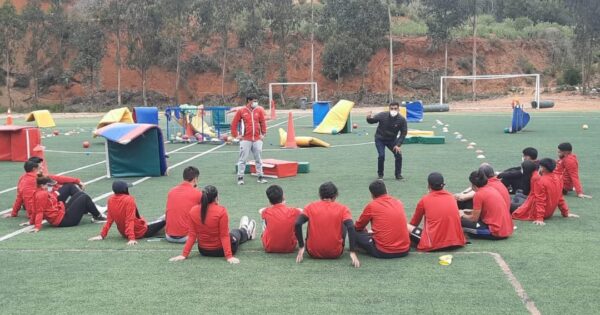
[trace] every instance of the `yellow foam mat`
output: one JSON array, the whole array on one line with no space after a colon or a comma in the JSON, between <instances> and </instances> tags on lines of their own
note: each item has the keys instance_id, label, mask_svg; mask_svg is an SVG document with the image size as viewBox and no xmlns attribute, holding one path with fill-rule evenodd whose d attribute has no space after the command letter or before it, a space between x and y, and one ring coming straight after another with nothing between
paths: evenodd
<instances>
[{"instance_id":1,"label":"yellow foam mat","mask_svg":"<svg viewBox=\"0 0 600 315\"><path fill-rule=\"evenodd\" d=\"M297 146L302 147L330 147L330 144L324 141L314 137L306 136L296 136L295 139ZM287 139L287 133L284 129L280 128L279 127L280 142L280 146L284 147Z\"/></svg>"},{"instance_id":2,"label":"yellow foam mat","mask_svg":"<svg viewBox=\"0 0 600 315\"><path fill-rule=\"evenodd\" d=\"M327 114L319 126L312 131L316 133L328 134L340 132L344 127L351 111L355 103L351 101L345 100L340 100Z\"/></svg>"},{"instance_id":3,"label":"yellow foam mat","mask_svg":"<svg viewBox=\"0 0 600 315\"><path fill-rule=\"evenodd\" d=\"M26 119L27 122L35 121L37 125L37 127L42 128L48 128L55 127L56 125L51 114L48 110L36 110L38 111L33 111L29 113Z\"/></svg>"},{"instance_id":4,"label":"yellow foam mat","mask_svg":"<svg viewBox=\"0 0 600 315\"><path fill-rule=\"evenodd\" d=\"M105 114L98 124L96 128L99 129L105 126L110 124L119 122L124 123L134 123L132 114L130 110L126 107L114 109Z\"/></svg>"}]
</instances>

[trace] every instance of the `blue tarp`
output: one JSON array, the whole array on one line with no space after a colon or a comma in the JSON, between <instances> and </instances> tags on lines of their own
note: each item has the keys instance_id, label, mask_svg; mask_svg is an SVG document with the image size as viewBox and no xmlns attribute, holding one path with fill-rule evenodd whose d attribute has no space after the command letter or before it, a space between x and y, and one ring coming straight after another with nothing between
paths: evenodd
<instances>
[{"instance_id":1,"label":"blue tarp","mask_svg":"<svg viewBox=\"0 0 600 315\"><path fill-rule=\"evenodd\" d=\"M424 113L423 106L421 102L419 101L416 101L412 102L407 102L406 104L407 116L407 122L422 122Z\"/></svg>"},{"instance_id":2,"label":"blue tarp","mask_svg":"<svg viewBox=\"0 0 600 315\"><path fill-rule=\"evenodd\" d=\"M512 122L510 131L511 133L515 133L524 129L530 120L530 115L524 111L522 107L520 106L514 106L513 111Z\"/></svg>"},{"instance_id":3,"label":"blue tarp","mask_svg":"<svg viewBox=\"0 0 600 315\"><path fill-rule=\"evenodd\" d=\"M141 123L157 125L159 124L158 109L157 107L136 107L134 108L133 117L135 122L137 123Z\"/></svg>"}]
</instances>

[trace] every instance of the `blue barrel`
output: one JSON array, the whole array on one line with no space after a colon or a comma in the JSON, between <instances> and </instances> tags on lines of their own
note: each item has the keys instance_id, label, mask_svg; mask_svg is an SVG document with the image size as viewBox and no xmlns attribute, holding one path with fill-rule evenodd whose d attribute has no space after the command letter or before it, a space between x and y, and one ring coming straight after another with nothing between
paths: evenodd
<instances>
[{"instance_id":1,"label":"blue barrel","mask_svg":"<svg viewBox=\"0 0 600 315\"><path fill-rule=\"evenodd\" d=\"M331 102L329 101L320 101L318 102L314 102L312 107L313 113L313 127L317 127L323 120L329 111L331 106Z\"/></svg>"}]
</instances>

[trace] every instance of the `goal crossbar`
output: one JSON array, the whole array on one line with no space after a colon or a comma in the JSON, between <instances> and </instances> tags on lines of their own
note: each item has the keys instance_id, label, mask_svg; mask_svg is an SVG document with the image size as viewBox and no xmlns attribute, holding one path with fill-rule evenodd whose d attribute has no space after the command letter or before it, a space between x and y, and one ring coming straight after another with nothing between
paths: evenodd
<instances>
[{"instance_id":1,"label":"goal crossbar","mask_svg":"<svg viewBox=\"0 0 600 315\"><path fill-rule=\"evenodd\" d=\"M502 74L498 75L479 75L471 76L473 75L463 76L440 76L440 104L443 104L444 96L443 92L444 80L450 79L465 80L484 80L505 79L527 77L535 77L536 82L535 85L535 94L534 96L536 104L536 108L539 109L540 103L540 87L541 89L540 80L540 74Z\"/></svg>"}]
</instances>

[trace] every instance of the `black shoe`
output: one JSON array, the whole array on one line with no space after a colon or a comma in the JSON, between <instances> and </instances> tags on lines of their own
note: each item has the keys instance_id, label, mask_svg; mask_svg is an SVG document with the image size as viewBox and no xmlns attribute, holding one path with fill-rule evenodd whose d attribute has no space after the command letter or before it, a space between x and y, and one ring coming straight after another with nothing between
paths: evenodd
<instances>
[{"instance_id":1,"label":"black shoe","mask_svg":"<svg viewBox=\"0 0 600 315\"><path fill-rule=\"evenodd\" d=\"M383 175L378 175L377 179L379 180L383 180L384 176L383 178Z\"/></svg>"},{"instance_id":2,"label":"black shoe","mask_svg":"<svg viewBox=\"0 0 600 315\"><path fill-rule=\"evenodd\" d=\"M405 178L401 175L397 175L395 178L397 179L395 180L402 180Z\"/></svg>"}]
</instances>

